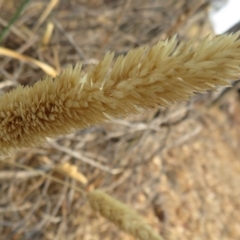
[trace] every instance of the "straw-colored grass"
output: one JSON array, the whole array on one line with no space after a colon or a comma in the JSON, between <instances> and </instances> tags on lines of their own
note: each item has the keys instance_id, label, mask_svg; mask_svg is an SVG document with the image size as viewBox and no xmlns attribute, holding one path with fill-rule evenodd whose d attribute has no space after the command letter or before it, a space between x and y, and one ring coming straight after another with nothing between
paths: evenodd
<instances>
[{"instance_id":1,"label":"straw-colored grass","mask_svg":"<svg viewBox=\"0 0 240 240\"><path fill-rule=\"evenodd\" d=\"M112 66L114 53L107 53L102 61L94 67L92 67L86 75L82 76L80 63L75 68L69 67L59 76L54 79L50 77L38 82L32 87L19 87L13 91L4 95L0 99L0 154L9 154L12 150L24 147L30 147L44 142L47 137L54 137L60 134L65 134L81 128L85 128L105 121L112 118L120 118L138 111L138 108L150 108L160 106L168 106L176 102L187 99L197 92L202 92L213 89L217 86L229 85L228 80L237 80L240 75L239 67L240 63L240 45L239 34L218 36L211 40L207 38L194 49L193 47L194 41L178 44L175 38L168 41L158 43L151 48L143 47L132 50L125 56L120 56Z\"/></svg>"},{"instance_id":2,"label":"straw-colored grass","mask_svg":"<svg viewBox=\"0 0 240 240\"><path fill-rule=\"evenodd\" d=\"M126 205L118 201L107 194L99 190L95 190L88 194L88 199L91 206L93 210L100 213L104 217L113 223L123 231L132 235L137 239L142 240L163 240L162 237L153 230L149 225L145 223L144 219L140 216L134 211Z\"/></svg>"},{"instance_id":3,"label":"straw-colored grass","mask_svg":"<svg viewBox=\"0 0 240 240\"><path fill-rule=\"evenodd\" d=\"M240 239L238 206L239 202L239 169L237 144L240 138L237 129L239 125L238 96L232 88L229 95L222 97L219 109L203 107L196 98L189 104L178 104L167 110L148 110L142 115L132 117L85 131L77 132L66 137L56 139L42 148L26 149L8 158L0 157L1 199L1 221L4 225L1 229L1 238L6 239L130 239L101 218L94 218L85 204L85 189L89 190L99 188L121 199L137 209L156 230L168 239L201 239L216 240ZM52 0L50 1L32 1L16 24L12 25L4 39L0 52L3 56L0 61L0 89L3 94L18 83L26 85L35 82L43 72L35 66L42 69L45 73L54 77L60 72L61 67L74 62L80 58L85 66L92 62L97 62L102 52L108 49L115 49L117 53L125 52L133 46L156 42L178 32L180 39L188 39L197 34L199 39L192 45L184 60L182 49L178 56L175 48L164 56L168 43L160 42L162 50L155 55L154 50L141 47L143 54L135 54L137 65L129 59L121 64L122 69L118 75L119 79L110 77L114 63L111 62L104 81L120 81L112 88L103 87L103 95L113 97L109 93L116 93L123 80L134 90L123 93L127 96L116 102L123 108L132 101L135 112L140 107L150 107L141 100L138 105L134 96L152 92L154 100L158 96L166 100L167 89L171 93L174 89L173 81L180 80L191 82L190 89L195 85L196 79L191 74L203 81L209 82L209 71L213 71L213 78L228 80L226 70L234 67L238 76L238 62L233 63L234 58L239 59L238 47L224 37L225 45L217 40L206 40L205 52L195 47L202 37L211 32L204 8L209 7L205 0L201 1L176 0L168 1L95 1L76 1L66 5L66 1ZM35 114L40 113L49 101L53 79L49 78L41 85L39 93L29 93L36 87L22 90L21 104L12 98L7 102L6 95L1 98L0 106L4 106L4 116L1 120L0 130L12 127L11 122L16 116L9 117L10 102L17 106L24 106L21 111L27 111L25 118L20 115L14 131L19 128L23 128L21 136L26 147L36 137L36 144L42 143L49 134L53 123L41 118L41 124L49 128L39 137L39 128L30 127L34 114L29 110L31 106L39 108ZM70 125L75 120L79 125L70 131L87 126L81 122L88 108L78 109L70 107L70 113L77 112L79 119L66 117L53 113L62 125ZM7 22L16 6L16 1L8 0L1 5L0 27L9 26ZM3 141L4 133L0 138L0 156L3 150L9 155L13 149L21 147L14 139L14 134L10 132L11 140ZM87 75L91 76L82 79L83 73L77 72L78 79L63 78L56 83L70 82L70 94L81 81L91 81L90 77L94 79L93 68ZM137 75L145 67L156 73L154 86L150 84L153 74ZM96 101L99 90L100 77L98 83L94 80L92 86L97 88L91 91L96 95L93 100ZM129 113L128 109L123 113L116 108L113 116L120 117ZM103 209L112 209L114 213L121 211L113 206L103 205ZM88 112L96 114L102 113L96 108L89 108ZM34 102L34 94L41 100L38 107ZM79 95L77 101L82 103L85 98ZM217 60L216 69L207 63L213 63ZM134 218L132 219L128 224L134 227ZM135 77L139 83L132 87ZM52 97L59 98L59 93L60 91ZM47 118L50 112L43 111ZM54 106L61 110L65 106ZM173 103L168 100L162 105ZM154 55L156 63L150 60ZM164 90L160 93L160 83ZM132 73L127 75L128 67ZM59 8L54 7L59 1ZM127 211L126 216L133 216ZM89 117L86 121L92 124ZM234 51L236 56L230 57ZM119 218L118 214L113 220ZM112 116L108 111L107 116Z\"/></svg>"}]
</instances>

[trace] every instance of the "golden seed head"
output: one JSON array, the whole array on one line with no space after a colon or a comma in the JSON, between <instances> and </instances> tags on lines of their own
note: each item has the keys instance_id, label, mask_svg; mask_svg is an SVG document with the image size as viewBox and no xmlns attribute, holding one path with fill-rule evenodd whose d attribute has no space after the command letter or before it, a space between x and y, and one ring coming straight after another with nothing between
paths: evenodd
<instances>
[{"instance_id":1,"label":"golden seed head","mask_svg":"<svg viewBox=\"0 0 240 240\"><path fill-rule=\"evenodd\" d=\"M168 106L176 102L189 99L195 93L213 89L217 86L224 86L229 85L228 80L239 80L240 73L239 69L240 63L240 42L238 34L218 36L211 40L206 38L193 50L194 41L177 45L177 40L173 38L164 42L161 41L149 49L142 47L131 50L126 56L119 56L112 65L114 53L107 53L104 58L85 75L81 76L81 65L77 64L75 68L69 67L59 76L54 79L50 77L38 82L32 87L24 87L20 86L11 92L0 97L0 155L9 154L15 149L34 146L45 141L47 137L53 137L97 124L112 118L119 118L138 111L138 108L148 108L160 106Z\"/></svg>"}]
</instances>

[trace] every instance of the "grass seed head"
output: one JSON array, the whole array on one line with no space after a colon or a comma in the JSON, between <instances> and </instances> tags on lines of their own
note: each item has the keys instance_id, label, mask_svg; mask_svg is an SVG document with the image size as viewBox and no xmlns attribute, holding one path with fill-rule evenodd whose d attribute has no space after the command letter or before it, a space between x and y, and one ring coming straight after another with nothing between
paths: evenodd
<instances>
[{"instance_id":1,"label":"grass seed head","mask_svg":"<svg viewBox=\"0 0 240 240\"><path fill-rule=\"evenodd\" d=\"M188 99L197 92L203 92L214 89L218 86L229 86L228 80L238 80L240 75L240 41L237 34L218 36L211 40L207 38L194 49L193 47L194 41L178 44L175 38L163 42L161 41L149 49L142 47L131 50L126 56L119 56L112 65L114 53L107 53L104 58L85 75L81 75L81 67L79 63L75 68L69 67L60 75L55 78L48 77L38 82L32 87L24 87L20 86L11 92L0 97L0 155L9 154L15 149L34 146L44 142L46 138L69 133L77 129L85 128L105 121L111 118L120 118L132 113L137 112L139 108L150 108L160 106L166 107L176 102Z\"/></svg>"},{"instance_id":2,"label":"grass seed head","mask_svg":"<svg viewBox=\"0 0 240 240\"><path fill-rule=\"evenodd\" d=\"M118 228L140 240L163 240L161 236L154 231L152 227L151 227L145 222L143 218L130 208L126 205L119 201L118 201L107 194L99 190L95 190L88 194L88 199L91 206L94 211L98 212L105 218L116 225Z\"/></svg>"}]
</instances>

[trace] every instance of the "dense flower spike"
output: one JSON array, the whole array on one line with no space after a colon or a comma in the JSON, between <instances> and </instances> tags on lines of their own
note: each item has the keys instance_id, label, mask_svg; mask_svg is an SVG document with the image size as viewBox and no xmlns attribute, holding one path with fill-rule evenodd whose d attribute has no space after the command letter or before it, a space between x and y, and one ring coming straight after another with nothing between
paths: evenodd
<instances>
[{"instance_id":1,"label":"dense flower spike","mask_svg":"<svg viewBox=\"0 0 240 240\"><path fill-rule=\"evenodd\" d=\"M93 210L100 213L104 217L113 223L123 231L132 235L137 239L142 240L163 240L161 236L154 231L144 220L143 218L130 208L124 204L120 202L103 192L99 190L95 190L88 194L88 199L91 206Z\"/></svg>"},{"instance_id":2,"label":"dense flower spike","mask_svg":"<svg viewBox=\"0 0 240 240\"><path fill-rule=\"evenodd\" d=\"M43 80L38 82L32 87L20 87L0 97L0 154L9 154L12 150L36 145L45 141L47 137L53 137L64 134L102 122L110 118L120 118L130 113L137 112L138 108L149 108L159 106L167 106L178 101L187 99L195 93L213 89L217 86L229 85L227 80L237 80L240 75L240 45L239 34L218 36L211 40L207 38L194 49L193 47L194 41L177 44L176 38L158 43L151 48L143 47L132 50L125 56L119 56L112 66L113 53L107 53L103 60L89 71L86 75L82 76L80 63L74 68L68 67L61 75L54 79L47 77Z\"/></svg>"}]
</instances>

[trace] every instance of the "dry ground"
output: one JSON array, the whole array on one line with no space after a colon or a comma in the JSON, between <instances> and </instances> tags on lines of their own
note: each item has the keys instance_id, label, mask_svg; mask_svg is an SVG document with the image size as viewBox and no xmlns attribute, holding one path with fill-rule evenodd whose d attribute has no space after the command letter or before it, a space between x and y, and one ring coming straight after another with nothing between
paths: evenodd
<instances>
[{"instance_id":1,"label":"dry ground","mask_svg":"<svg viewBox=\"0 0 240 240\"><path fill-rule=\"evenodd\" d=\"M240 126L240 104L238 84L225 94L211 93L197 96L189 102L176 105L169 109L160 108L102 125L83 130L51 140L46 145L17 152L9 158L0 158L9 162L0 161L0 238L6 240L39 239L62 240L132 239L92 211L85 200L74 187L90 190L100 188L133 207L146 218L149 223L167 239L178 240L240 240L240 216L238 210L240 206ZM34 59L53 67L54 72L58 73L68 65L82 60L85 72L90 64L96 64L108 49L116 51L116 55L124 54L131 48L145 44L150 44L178 33L179 40L186 40L197 35L199 41L211 31L207 18L208 1L172 0L168 1L158 0L85 0L53 1L32 0L27 6L21 16L15 23L1 45L14 51L15 55L9 56L0 55L0 90L2 94L16 87L17 84L31 85L50 71L32 59ZM16 10L21 1L3 0L0 3L0 28L4 27ZM36 171L23 169L10 162L16 162L60 179L73 187L57 183L40 175ZM24 62L23 55L32 57Z\"/></svg>"}]
</instances>

